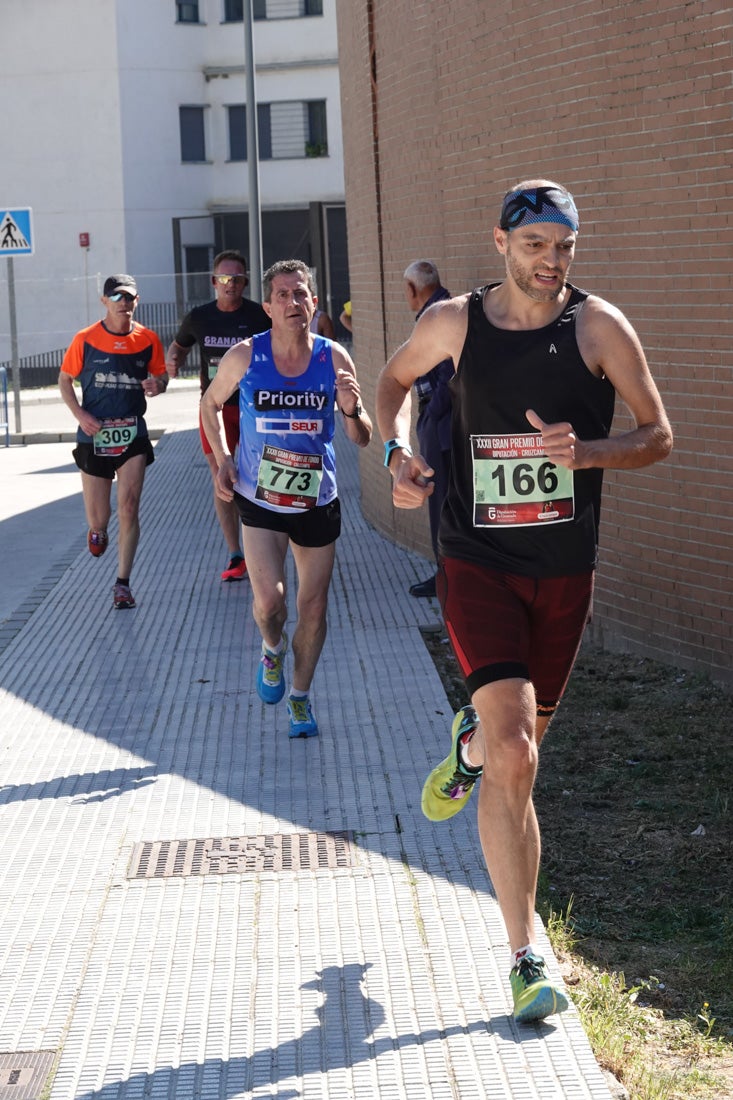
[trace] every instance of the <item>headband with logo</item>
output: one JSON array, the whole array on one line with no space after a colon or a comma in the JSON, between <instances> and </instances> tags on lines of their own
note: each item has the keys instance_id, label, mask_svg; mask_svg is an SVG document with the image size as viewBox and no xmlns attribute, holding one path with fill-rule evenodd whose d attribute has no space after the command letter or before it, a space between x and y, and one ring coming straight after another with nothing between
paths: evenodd
<instances>
[{"instance_id":1,"label":"headband with logo","mask_svg":"<svg viewBox=\"0 0 733 1100\"><path fill-rule=\"evenodd\" d=\"M555 187L542 186L537 188L511 192L504 197L499 223L501 229L510 230L522 225L527 225L544 222L559 222L567 225L573 230L577 232L579 228L579 216L572 195Z\"/></svg>"}]
</instances>

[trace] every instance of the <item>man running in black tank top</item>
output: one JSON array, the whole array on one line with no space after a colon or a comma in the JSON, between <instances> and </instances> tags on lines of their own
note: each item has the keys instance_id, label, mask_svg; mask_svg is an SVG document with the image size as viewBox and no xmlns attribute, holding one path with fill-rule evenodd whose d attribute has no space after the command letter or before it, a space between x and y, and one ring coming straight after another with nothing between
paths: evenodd
<instances>
[{"instance_id":1,"label":"man running in black tank top","mask_svg":"<svg viewBox=\"0 0 733 1100\"><path fill-rule=\"evenodd\" d=\"M493 242L505 261L505 280L436 305L419 320L409 340L389 359L377 387L377 415L397 507L419 508L433 492L432 468L410 449L410 387L440 359L454 360L450 483L440 524L437 590L448 632L472 701L453 720L451 754L429 774L422 793L422 810L430 820L446 820L464 807L479 776L478 823L483 852L507 930L513 958L510 979L516 1019L524 1024L567 1008L566 994L551 982L534 940L535 898L541 840L532 800L539 745L566 686L589 614L596 557L603 469L638 469L665 458L673 447L671 427L636 333L618 308L567 283L579 226L574 199L563 186L542 179L520 182L505 195ZM610 436L616 392L636 421L633 430Z\"/></svg>"},{"instance_id":2,"label":"man running in black tank top","mask_svg":"<svg viewBox=\"0 0 733 1100\"><path fill-rule=\"evenodd\" d=\"M260 304L245 297L244 293L249 281L245 258L236 250L226 250L215 256L211 280L215 294L214 300L193 308L184 317L166 355L168 374L175 379L182 370L193 345L198 345L200 356L200 381L202 398L216 374L219 363L228 349L240 342L271 327L270 320ZM222 582L240 581L246 574L247 568L240 546L241 521L235 505L220 498L216 493L215 484L218 468L200 416L199 428L202 447L212 477L214 509L230 555L228 565L221 573ZM219 415L220 427L230 452L235 453L239 438L239 411L238 398L235 393L223 406Z\"/></svg>"}]
</instances>

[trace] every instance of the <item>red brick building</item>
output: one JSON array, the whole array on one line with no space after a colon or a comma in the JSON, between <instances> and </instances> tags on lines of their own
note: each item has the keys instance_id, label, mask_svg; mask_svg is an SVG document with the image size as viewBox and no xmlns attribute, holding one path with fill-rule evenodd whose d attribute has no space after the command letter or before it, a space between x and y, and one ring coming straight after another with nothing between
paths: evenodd
<instances>
[{"instance_id":1,"label":"red brick building","mask_svg":"<svg viewBox=\"0 0 733 1100\"><path fill-rule=\"evenodd\" d=\"M403 298L402 274L409 261L423 257L436 261L444 284L455 294L504 274L490 237L504 190L523 177L555 177L574 193L582 225L571 279L621 307L637 329L675 429L675 450L668 461L646 470L606 474L593 636L604 643L733 681L733 349L731 275L733 268L732 196L733 8L701 0L681 4L663 0L571 0L553 7L535 0L450 0L349 0L338 5L354 349L367 405L373 411L374 383L386 356L408 336L413 322ZM368 517L390 537L429 556L427 516L393 510L378 438L362 457L363 506ZM614 431L632 426L619 401Z\"/></svg>"}]
</instances>

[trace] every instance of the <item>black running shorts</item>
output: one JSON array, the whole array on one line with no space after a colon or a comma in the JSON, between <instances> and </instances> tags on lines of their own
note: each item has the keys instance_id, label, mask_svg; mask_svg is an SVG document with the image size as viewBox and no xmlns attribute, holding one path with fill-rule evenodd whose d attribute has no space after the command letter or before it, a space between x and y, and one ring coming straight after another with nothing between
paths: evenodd
<instances>
[{"instance_id":1,"label":"black running shorts","mask_svg":"<svg viewBox=\"0 0 733 1100\"><path fill-rule=\"evenodd\" d=\"M296 513L278 512L259 506L235 491L234 496L243 526L285 532L291 541L297 545L305 547L319 547L329 545L339 538L341 527L341 515L340 502L337 498L325 505L316 507Z\"/></svg>"},{"instance_id":2,"label":"black running shorts","mask_svg":"<svg viewBox=\"0 0 733 1100\"><path fill-rule=\"evenodd\" d=\"M131 458L142 453L146 456L146 467L154 462L154 452L149 437L140 438L136 437L122 454L114 457L95 455L94 450L94 445L90 443L78 443L72 454L79 469L87 474L109 480L113 480L118 469Z\"/></svg>"}]
</instances>

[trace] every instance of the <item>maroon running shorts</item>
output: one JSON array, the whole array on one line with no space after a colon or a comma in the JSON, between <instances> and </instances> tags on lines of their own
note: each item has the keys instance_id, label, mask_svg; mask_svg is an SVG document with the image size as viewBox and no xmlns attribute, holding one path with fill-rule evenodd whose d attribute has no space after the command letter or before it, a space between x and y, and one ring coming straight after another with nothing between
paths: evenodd
<instances>
[{"instance_id":1,"label":"maroon running shorts","mask_svg":"<svg viewBox=\"0 0 733 1100\"><path fill-rule=\"evenodd\" d=\"M239 412L239 405L230 404L224 404L221 410L224 431L229 453L234 456L239 440L240 431ZM201 421L201 416L199 416L199 427L203 453L208 455L213 453Z\"/></svg>"},{"instance_id":2,"label":"maroon running shorts","mask_svg":"<svg viewBox=\"0 0 733 1100\"><path fill-rule=\"evenodd\" d=\"M504 573L455 558L442 559L438 572L436 586L450 640L470 695L486 684L513 677L530 680L535 687L538 715L551 716L560 700L572 668L590 611L594 574L590 572L566 577L536 578Z\"/></svg>"}]
</instances>

